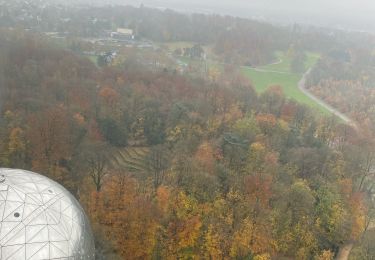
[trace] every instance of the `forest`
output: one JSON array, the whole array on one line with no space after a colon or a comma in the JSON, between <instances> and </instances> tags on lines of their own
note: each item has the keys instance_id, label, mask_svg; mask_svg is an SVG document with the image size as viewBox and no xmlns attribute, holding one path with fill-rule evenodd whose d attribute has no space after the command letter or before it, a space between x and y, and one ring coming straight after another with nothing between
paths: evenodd
<instances>
[{"instance_id":1,"label":"forest","mask_svg":"<svg viewBox=\"0 0 375 260\"><path fill-rule=\"evenodd\" d=\"M10 1L1 6L0 19L0 167L17 168L38 172L62 184L78 199L90 220L95 239L96 259L226 259L269 260L273 259L342 260L342 255L349 251L352 260L375 259L375 183L374 178L375 84L375 38L370 34L297 25L277 26L260 21L228 16L180 13L175 11L130 6L72 7L45 4L42 8L31 1ZM320 106L299 89L299 81L306 76L306 90L349 117L354 123L351 127ZM133 31L134 40L116 41L110 35L121 27Z\"/></svg>"},{"instance_id":2,"label":"forest","mask_svg":"<svg viewBox=\"0 0 375 260\"><path fill-rule=\"evenodd\" d=\"M0 132L0 166L27 169L42 173L65 186L79 199L90 219L95 236L97 259L332 259L346 246L356 246L351 259L372 259L375 249L370 238L375 236L371 224L374 214L373 204L372 163L375 158L374 144L366 133L357 132L333 117L321 117L307 107L285 97L280 86L271 86L263 93L257 94L251 82L235 69L220 74L217 80L195 78L166 70L152 71L133 60L114 66L97 67L89 60L70 51L52 44L39 34L3 29L0 35L0 95L1 109Z\"/></svg>"}]
</instances>

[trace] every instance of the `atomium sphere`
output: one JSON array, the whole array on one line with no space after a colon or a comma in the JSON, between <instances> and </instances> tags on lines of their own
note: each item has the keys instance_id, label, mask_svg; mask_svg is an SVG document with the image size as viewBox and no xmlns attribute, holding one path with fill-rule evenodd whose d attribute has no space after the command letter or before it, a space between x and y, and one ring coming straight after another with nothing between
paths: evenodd
<instances>
[{"instance_id":1,"label":"atomium sphere","mask_svg":"<svg viewBox=\"0 0 375 260\"><path fill-rule=\"evenodd\" d=\"M65 188L53 181L45 177L35 173L23 170L5 169L0 169L0 260L30 260L53 259L84 259L90 260L95 258L95 251L93 239L89 223L85 214L79 203Z\"/></svg>"}]
</instances>

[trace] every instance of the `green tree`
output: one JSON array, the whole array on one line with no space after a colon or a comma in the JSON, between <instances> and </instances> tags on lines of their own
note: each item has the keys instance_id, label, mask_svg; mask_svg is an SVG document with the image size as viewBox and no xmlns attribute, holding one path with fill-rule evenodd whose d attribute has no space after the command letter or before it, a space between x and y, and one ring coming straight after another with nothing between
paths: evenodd
<instances>
[{"instance_id":1,"label":"green tree","mask_svg":"<svg viewBox=\"0 0 375 260\"><path fill-rule=\"evenodd\" d=\"M105 138L111 145L119 147L123 147L127 145L127 140L128 134L125 127L122 126L113 119L106 117L108 118L100 119L99 118L98 122L100 130Z\"/></svg>"}]
</instances>

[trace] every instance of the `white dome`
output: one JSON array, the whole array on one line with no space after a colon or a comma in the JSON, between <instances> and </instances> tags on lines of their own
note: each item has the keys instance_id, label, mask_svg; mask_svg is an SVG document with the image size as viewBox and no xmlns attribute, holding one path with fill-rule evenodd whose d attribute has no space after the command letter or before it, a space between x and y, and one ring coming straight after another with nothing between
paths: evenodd
<instances>
[{"instance_id":1,"label":"white dome","mask_svg":"<svg viewBox=\"0 0 375 260\"><path fill-rule=\"evenodd\" d=\"M45 177L35 173L23 170L4 169L0 169L0 260L22 260L61 259L94 259L95 250L93 238L89 224L84 212L80 205L77 201L67 190L57 183Z\"/></svg>"}]
</instances>

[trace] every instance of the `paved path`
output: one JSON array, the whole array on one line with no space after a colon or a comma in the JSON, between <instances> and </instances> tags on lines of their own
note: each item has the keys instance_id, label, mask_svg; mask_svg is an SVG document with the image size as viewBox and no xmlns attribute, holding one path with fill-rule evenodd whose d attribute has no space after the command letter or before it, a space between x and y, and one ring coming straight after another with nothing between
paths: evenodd
<instances>
[{"instance_id":1,"label":"paved path","mask_svg":"<svg viewBox=\"0 0 375 260\"><path fill-rule=\"evenodd\" d=\"M306 89L306 80L307 76L311 73L311 68L302 76L301 80L298 83L298 87L300 91L317 103L325 108L330 112L341 119L341 120L355 129L358 130L358 126L357 125L354 121L344 114L321 99L314 95ZM241 66L241 68L244 68L253 70L259 72L269 72L281 74L287 74L291 75L294 73L289 72L285 72L273 70L263 69L257 67ZM280 60L274 62L267 65L266 66L270 65L274 65L282 63L283 61L282 59L278 59ZM221 62L217 64L226 65L228 64ZM182 61L178 60L180 63L184 63ZM187 65L185 62L185 66Z\"/></svg>"},{"instance_id":2,"label":"paved path","mask_svg":"<svg viewBox=\"0 0 375 260\"><path fill-rule=\"evenodd\" d=\"M289 72L278 71L274 70L265 69L257 68L255 66L255 68L243 66L243 68L246 68L251 69L258 72L269 72L273 73L282 74L293 75L293 73Z\"/></svg>"},{"instance_id":3,"label":"paved path","mask_svg":"<svg viewBox=\"0 0 375 260\"><path fill-rule=\"evenodd\" d=\"M325 108L333 114L338 117L342 120L347 124L351 126L357 130L358 128L357 124L351 119L347 116L321 99L317 97L310 92L306 89L306 80L307 76L311 73L311 69L309 69L303 76L301 80L300 80L298 84L298 88L306 95L317 103Z\"/></svg>"},{"instance_id":4,"label":"paved path","mask_svg":"<svg viewBox=\"0 0 375 260\"><path fill-rule=\"evenodd\" d=\"M346 260L348 259L352 249L354 245L354 242L348 242L348 243L340 247L339 251L335 259L338 260Z\"/></svg>"}]
</instances>

